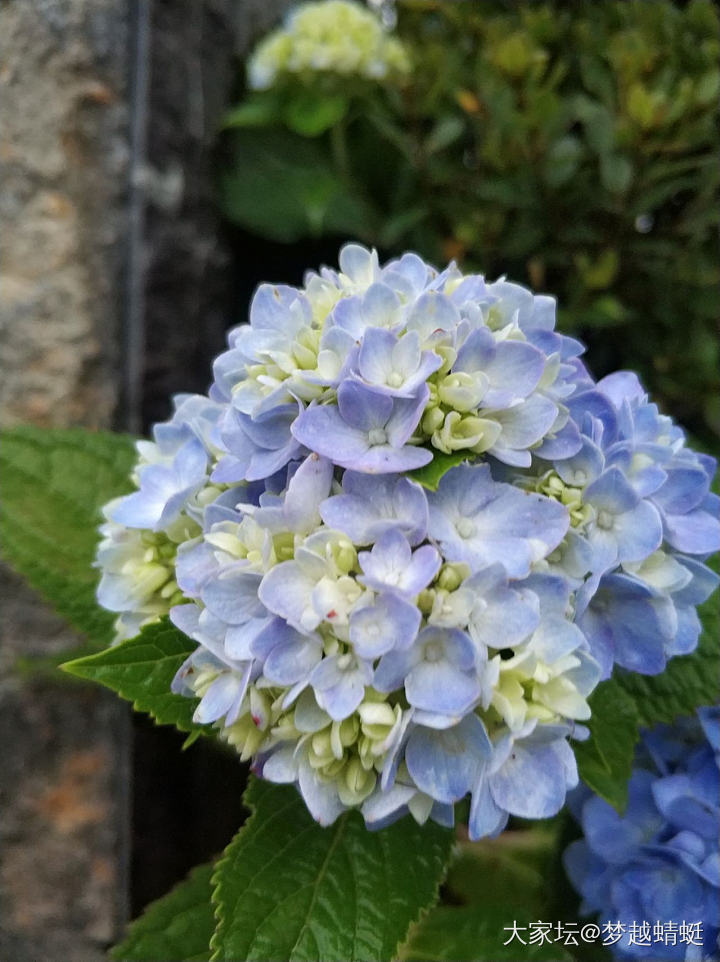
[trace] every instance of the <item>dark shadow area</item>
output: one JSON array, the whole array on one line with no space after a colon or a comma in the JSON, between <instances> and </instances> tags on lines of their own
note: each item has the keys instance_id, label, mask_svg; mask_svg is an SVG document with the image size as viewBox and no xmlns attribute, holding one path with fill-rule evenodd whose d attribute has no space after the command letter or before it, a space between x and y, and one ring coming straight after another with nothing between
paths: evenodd
<instances>
[{"instance_id":1,"label":"dark shadow area","mask_svg":"<svg viewBox=\"0 0 720 962\"><path fill-rule=\"evenodd\" d=\"M131 875L131 917L136 917L148 903L162 896L194 867L220 854L246 817L241 797L247 782L248 769L233 751L226 751L209 740L200 739L183 753L182 746L186 736L170 727L157 727L143 715L134 714L133 840Z\"/></svg>"}]
</instances>

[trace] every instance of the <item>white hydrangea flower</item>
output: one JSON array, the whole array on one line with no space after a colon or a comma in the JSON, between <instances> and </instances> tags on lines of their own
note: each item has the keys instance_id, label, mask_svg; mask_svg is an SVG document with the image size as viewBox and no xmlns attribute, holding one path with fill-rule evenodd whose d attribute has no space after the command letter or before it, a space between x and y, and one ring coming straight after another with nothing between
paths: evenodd
<instances>
[{"instance_id":1,"label":"white hydrangea flower","mask_svg":"<svg viewBox=\"0 0 720 962\"><path fill-rule=\"evenodd\" d=\"M248 70L249 85L254 89L271 88L281 76L321 73L334 73L346 76L352 75L378 81L398 80L408 73L410 66L408 54L400 41L386 32L380 20L363 6L350 0L321 0L301 5L291 12L284 26L272 33L260 43L249 61Z\"/></svg>"}]
</instances>

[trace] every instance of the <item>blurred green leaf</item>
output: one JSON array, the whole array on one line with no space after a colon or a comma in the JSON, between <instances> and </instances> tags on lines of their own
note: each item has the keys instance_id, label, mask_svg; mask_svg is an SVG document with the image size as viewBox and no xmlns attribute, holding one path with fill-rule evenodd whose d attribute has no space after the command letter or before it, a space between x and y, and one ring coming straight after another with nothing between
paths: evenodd
<instances>
[{"instance_id":1,"label":"blurred green leaf","mask_svg":"<svg viewBox=\"0 0 720 962\"><path fill-rule=\"evenodd\" d=\"M159 724L171 724L182 731L212 734L212 727L195 724L193 714L199 700L171 692L171 684L178 670L198 645L165 619L144 627L139 635L95 654L67 662L61 666L63 670L74 676L93 681L110 689L132 703L135 710L149 714Z\"/></svg>"},{"instance_id":2,"label":"blurred green leaf","mask_svg":"<svg viewBox=\"0 0 720 962\"><path fill-rule=\"evenodd\" d=\"M695 88L695 99L697 103L703 105L715 103L720 93L720 70L716 69L707 72L699 80Z\"/></svg>"},{"instance_id":3,"label":"blurred green leaf","mask_svg":"<svg viewBox=\"0 0 720 962\"><path fill-rule=\"evenodd\" d=\"M340 121L347 113L349 102L346 98L340 95L331 95L302 89L293 93L284 110L284 120L289 128L299 134L306 137L316 137Z\"/></svg>"},{"instance_id":4,"label":"blurred green leaf","mask_svg":"<svg viewBox=\"0 0 720 962\"><path fill-rule=\"evenodd\" d=\"M576 136L568 135L555 142L550 149L546 157L544 168L544 178L551 187L558 187L572 179L579 167L583 151L582 145Z\"/></svg>"},{"instance_id":5,"label":"blurred green leaf","mask_svg":"<svg viewBox=\"0 0 720 962\"><path fill-rule=\"evenodd\" d=\"M534 823L530 830L514 829L503 834L496 839L485 839L475 842L464 841L459 845L457 854L451 863L445 883L451 901L480 906L494 905L506 910L523 908L536 917L541 917L546 903L544 884L547 866L552 855L556 840L553 822L549 830L545 824Z\"/></svg>"},{"instance_id":6,"label":"blurred green leaf","mask_svg":"<svg viewBox=\"0 0 720 962\"><path fill-rule=\"evenodd\" d=\"M632 179L633 170L631 162L624 156L617 154L605 153L600 158L600 173L603 186L612 193L619 194L624 193L628 188Z\"/></svg>"},{"instance_id":7,"label":"blurred green leaf","mask_svg":"<svg viewBox=\"0 0 720 962\"><path fill-rule=\"evenodd\" d=\"M282 101L275 97L265 95L254 99L249 99L226 112L221 121L221 129L229 130L234 128L253 127L265 127L279 122L282 115Z\"/></svg>"},{"instance_id":8,"label":"blurred green leaf","mask_svg":"<svg viewBox=\"0 0 720 962\"><path fill-rule=\"evenodd\" d=\"M465 130L465 122L461 117L453 116L447 116L439 119L426 139L424 144L426 152L430 154L443 150L458 140Z\"/></svg>"},{"instance_id":9,"label":"blurred green leaf","mask_svg":"<svg viewBox=\"0 0 720 962\"><path fill-rule=\"evenodd\" d=\"M383 246L391 247L397 245L408 232L428 216L428 211L426 207L422 206L406 210L390 218L383 223L379 236L379 243Z\"/></svg>"},{"instance_id":10,"label":"blurred green leaf","mask_svg":"<svg viewBox=\"0 0 720 962\"><path fill-rule=\"evenodd\" d=\"M592 262L587 255L581 253L576 256L575 261L585 287L592 290L604 289L610 286L616 278L620 262L617 250L610 248L600 252Z\"/></svg>"},{"instance_id":11,"label":"blurred green leaf","mask_svg":"<svg viewBox=\"0 0 720 962\"><path fill-rule=\"evenodd\" d=\"M633 697L625 691L617 681L610 679L601 683L588 699L592 714L587 726L590 730L590 738L584 742L575 742L574 747L580 777L594 791L622 813L627 802L627 788L632 769L635 746L639 738L638 711Z\"/></svg>"},{"instance_id":12,"label":"blurred green leaf","mask_svg":"<svg viewBox=\"0 0 720 962\"><path fill-rule=\"evenodd\" d=\"M601 157L608 155L612 151L614 144L614 126L613 117L608 107L581 94L575 97L574 108L577 117L584 125L586 139L590 147Z\"/></svg>"},{"instance_id":13,"label":"blurred green leaf","mask_svg":"<svg viewBox=\"0 0 720 962\"><path fill-rule=\"evenodd\" d=\"M208 962L210 955L209 945L215 926L214 914L210 899L211 889L212 863L194 869L185 880L176 886L166 895L147 906L142 915L131 923L122 942L110 950L109 957L116 962L157 962L162 959L174 962Z\"/></svg>"},{"instance_id":14,"label":"blurred green leaf","mask_svg":"<svg viewBox=\"0 0 720 962\"><path fill-rule=\"evenodd\" d=\"M445 887L453 904L435 907L413 928L398 957L401 962L516 962L519 958L566 962L571 958L561 944L554 942L554 932L548 933L550 940L529 930L529 924L548 917L547 874L555 841L555 832L536 827L531 830L506 832L497 839L461 844L459 856L451 863ZM519 938L511 935L513 922L517 923Z\"/></svg>"},{"instance_id":15,"label":"blurred green leaf","mask_svg":"<svg viewBox=\"0 0 720 962\"><path fill-rule=\"evenodd\" d=\"M534 935L545 943L528 944L533 930L528 929L530 922L537 922L526 910L518 909L511 913L496 907L490 909L480 906L440 906L431 911L398 956L400 962L517 962L521 959L548 962L572 962L572 957L560 944L548 943L543 936ZM513 922L517 922L518 936L511 936ZM548 935L553 940L553 932Z\"/></svg>"},{"instance_id":16,"label":"blurred green leaf","mask_svg":"<svg viewBox=\"0 0 720 962\"><path fill-rule=\"evenodd\" d=\"M361 238L373 232L374 215L366 202L350 191L339 173L334 170L329 156L318 143L282 129L238 130L233 136L233 147L238 164L221 172L220 190L224 211L229 218L247 229L254 230L275 241L292 242L308 236L316 236L324 231L341 233Z\"/></svg>"},{"instance_id":17,"label":"blurred green leaf","mask_svg":"<svg viewBox=\"0 0 720 962\"><path fill-rule=\"evenodd\" d=\"M72 429L46 429L27 426L3 430L0 446L0 465L2 469L2 500L0 504L0 538L3 558L19 573L77 629L85 634L94 645L101 646L113 640L115 615L99 607L95 597L98 575L93 565L99 537L98 526L102 520L101 507L110 500L131 490L130 474L137 456L132 438L123 435Z\"/></svg>"}]
</instances>

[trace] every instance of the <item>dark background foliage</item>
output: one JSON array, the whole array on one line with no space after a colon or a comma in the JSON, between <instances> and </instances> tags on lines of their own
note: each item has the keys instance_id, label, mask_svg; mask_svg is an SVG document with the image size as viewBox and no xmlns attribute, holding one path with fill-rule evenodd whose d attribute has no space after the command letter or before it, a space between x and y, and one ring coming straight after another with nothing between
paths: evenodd
<instances>
[{"instance_id":1,"label":"dark background foliage","mask_svg":"<svg viewBox=\"0 0 720 962\"><path fill-rule=\"evenodd\" d=\"M242 320L248 291L246 259L263 261L264 279L295 282L316 252L332 264L337 243L353 236L389 255L411 248L441 265L451 258L492 278L501 274L558 297L560 325L587 341L591 366L598 377L618 367L636 367L661 406L709 444L720 432L717 320L720 310L717 239L720 172L717 161L720 31L716 9L708 0L696 0L683 6L662 0L650 2L484 4L407 0L398 5L398 32L410 50L415 69L403 89L327 74L284 79L272 91L241 93L239 108L228 115L220 165L220 198L227 219L244 229L235 239L245 281L237 313ZM253 236L273 243L261 249L252 243ZM326 242L308 247L308 238Z\"/></svg>"}]
</instances>

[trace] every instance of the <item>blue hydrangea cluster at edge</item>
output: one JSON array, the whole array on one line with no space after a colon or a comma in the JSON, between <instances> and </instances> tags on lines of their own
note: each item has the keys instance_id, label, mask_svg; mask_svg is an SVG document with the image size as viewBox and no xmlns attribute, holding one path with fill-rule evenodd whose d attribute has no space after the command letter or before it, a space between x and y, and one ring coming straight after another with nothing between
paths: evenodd
<instances>
[{"instance_id":1,"label":"blue hydrangea cluster at edge","mask_svg":"<svg viewBox=\"0 0 720 962\"><path fill-rule=\"evenodd\" d=\"M506 281L462 274L454 264L439 272L412 252L381 266L375 252L350 243L340 251L339 269L307 274L303 288L264 284L251 301L250 322L229 333L229 349L216 360L209 396L176 396L174 415L138 446L135 492L108 504L99 553L100 602L118 614L118 640L165 614L198 645L175 679L172 690L199 699L194 719L215 728L264 779L296 784L315 820L328 825L347 808L359 808L369 827L379 827L405 814L452 824L454 803L470 795L470 836L476 838L501 832L510 815L540 819L557 813L578 776L570 738L586 737L587 697L614 666L652 675L662 671L668 659L695 649L701 627L695 610L719 580L702 562L720 546L717 498L709 492L715 461L688 448L682 431L649 400L634 373L618 372L595 382L582 361L583 344L555 330L555 300ZM450 466L434 490L421 469Z\"/></svg>"},{"instance_id":2,"label":"blue hydrangea cluster at edge","mask_svg":"<svg viewBox=\"0 0 720 962\"><path fill-rule=\"evenodd\" d=\"M583 897L582 912L623 924L625 934L612 950L618 959L704 961L720 959L720 843L720 708L700 708L696 718L683 719L672 726L660 725L644 733L630 784L628 808L622 816L600 798L581 788L572 793L570 801L585 835L566 850L564 860L570 878ZM675 922L676 937L683 923L701 923L701 945L688 945L688 940L674 939L653 940L649 945L629 938L633 922Z\"/></svg>"}]
</instances>

